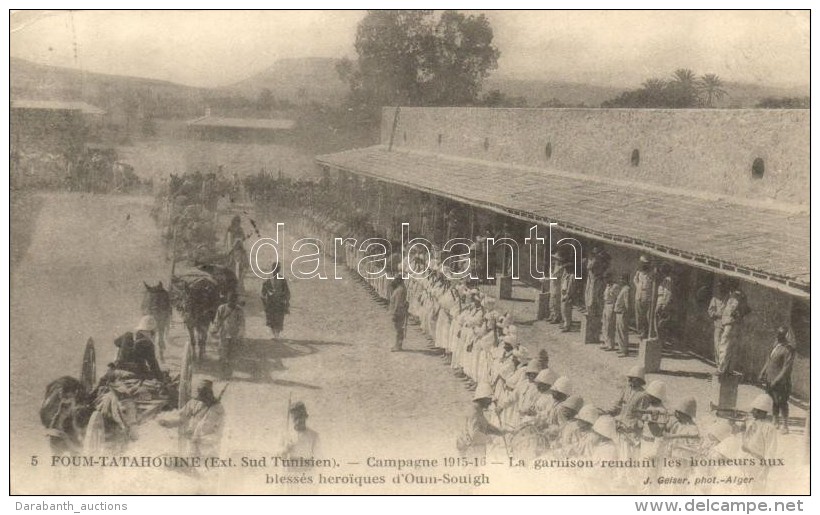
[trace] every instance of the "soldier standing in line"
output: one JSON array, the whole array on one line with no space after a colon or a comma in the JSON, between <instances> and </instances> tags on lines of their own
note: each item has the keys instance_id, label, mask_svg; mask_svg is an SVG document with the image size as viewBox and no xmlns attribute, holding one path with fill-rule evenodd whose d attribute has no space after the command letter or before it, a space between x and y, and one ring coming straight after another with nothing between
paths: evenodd
<instances>
[{"instance_id":1,"label":"soldier standing in line","mask_svg":"<svg viewBox=\"0 0 820 515\"><path fill-rule=\"evenodd\" d=\"M773 403L773 414L775 426L781 427L781 434L788 434L789 400L791 389L791 377L795 354L795 349L788 341L788 330L781 326L777 331L775 345L759 375L760 381L764 384L766 392L771 396Z\"/></svg>"},{"instance_id":2,"label":"soldier standing in line","mask_svg":"<svg viewBox=\"0 0 820 515\"><path fill-rule=\"evenodd\" d=\"M613 351L617 350L615 339L616 329L616 319L614 311L614 306L621 287L618 281L612 279L612 274L608 272L604 274L603 281L607 282L603 294L603 303L601 325L601 330L602 336L600 349L606 351Z\"/></svg>"},{"instance_id":3,"label":"soldier standing in line","mask_svg":"<svg viewBox=\"0 0 820 515\"><path fill-rule=\"evenodd\" d=\"M630 295L629 278L628 274L624 274L621 278L619 291L613 307L613 311L615 315L615 334L619 349L618 357L628 357L629 353L629 330L627 322L627 318L629 309L629 299Z\"/></svg>"},{"instance_id":4,"label":"soldier standing in line","mask_svg":"<svg viewBox=\"0 0 820 515\"><path fill-rule=\"evenodd\" d=\"M722 367L721 360L722 354L720 348L720 344L723 332L722 315L723 311L728 299L727 284L721 280L717 282L713 294L708 306L707 311L709 318L713 320L714 327L713 338L715 364L717 369L715 374L719 374Z\"/></svg>"},{"instance_id":5,"label":"soldier standing in line","mask_svg":"<svg viewBox=\"0 0 820 515\"><path fill-rule=\"evenodd\" d=\"M593 324L594 335L597 337L600 331L600 326L602 314L604 290L606 286L604 277L609 264L609 254L594 246L587 261L587 269L586 284L584 294L584 301L588 323Z\"/></svg>"},{"instance_id":6,"label":"soldier standing in line","mask_svg":"<svg viewBox=\"0 0 820 515\"><path fill-rule=\"evenodd\" d=\"M633 278L633 283L635 290L635 305L636 329L642 339L648 338L649 332L649 327L654 289L654 275L650 268L650 262L648 258L642 255L639 259L639 266Z\"/></svg>"},{"instance_id":7,"label":"soldier standing in line","mask_svg":"<svg viewBox=\"0 0 820 515\"><path fill-rule=\"evenodd\" d=\"M564 270L563 263L561 257L558 253L551 254L552 260L552 270L549 278L547 279L550 283L549 288L550 295L549 302L550 313L547 322L554 324L562 324L561 305L561 287Z\"/></svg>"},{"instance_id":8,"label":"soldier standing in line","mask_svg":"<svg viewBox=\"0 0 820 515\"><path fill-rule=\"evenodd\" d=\"M570 261L564 264L564 271L561 282L561 314L563 321L561 332L570 332L572 329L573 306L572 305L576 290L577 282L574 273L574 263Z\"/></svg>"},{"instance_id":9,"label":"soldier standing in line","mask_svg":"<svg viewBox=\"0 0 820 515\"><path fill-rule=\"evenodd\" d=\"M659 283L657 289L657 296L655 308L654 319L655 328L657 336L661 343L665 343L669 342L670 334L670 325L672 324L673 308L673 286L672 269L668 263L663 263L658 269L658 277Z\"/></svg>"},{"instance_id":10,"label":"soldier standing in line","mask_svg":"<svg viewBox=\"0 0 820 515\"><path fill-rule=\"evenodd\" d=\"M408 312L407 291L403 279L399 273L394 279L392 285L392 291L389 301L389 312L391 316L396 335L394 346L391 349L392 353L402 351L402 347L405 336L407 312Z\"/></svg>"}]
</instances>

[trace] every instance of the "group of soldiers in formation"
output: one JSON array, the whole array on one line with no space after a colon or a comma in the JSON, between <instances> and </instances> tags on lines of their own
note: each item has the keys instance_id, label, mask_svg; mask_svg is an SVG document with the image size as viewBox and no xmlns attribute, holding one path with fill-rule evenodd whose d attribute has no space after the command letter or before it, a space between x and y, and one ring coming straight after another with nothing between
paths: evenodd
<instances>
[{"instance_id":1,"label":"group of soldiers in formation","mask_svg":"<svg viewBox=\"0 0 820 515\"><path fill-rule=\"evenodd\" d=\"M659 469L666 459L679 459L693 475L703 463L722 466L738 465L759 480L765 480L768 461L777 451L777 417L786 425L793 348L788 344L785 328L778 331L777 344L760 375L769 392L756 397L750 407L748 419L731 421L720 418L704 429L696 424L697 402L692 396L668 399L666 385L661 379L647 383L641 366L631 367L622 393L605 409L586 402L570 377L559 373L544 349L536 353L521 342L513 316L469 279L453 279L445 265L417 251L404 260L397 254L388 257L388 269L394 277L374 273L381 265L375 260L360 268L365 252L347 244L343 256L349 268L358 272L377 298L387 303L397 336L391 350L401 351L409 317L437 348L442 349L444 363L474 392L471 407L455 443L463 456L484 457L503 450L508 456L588 461L595 465L642 462ZM623 275L613 282L606 252L595 249L587 260L584 301L588 317L600 316L603 349L619 348L622 356L628 353L627 311L631 299L640 336L662 332L673 297L670 270L663 266L651 269L649 260L643 257L633 278ZM202 379L189 402L160 422L167 427L179 426L192 455L218 455L225 413L211 381ZM155 357L156 321L150 315L143 317L134 332L119 340L120 356L99 383L110 386L134 376L162 382L164 375ZM741 294L723 284L717 288L707 311L715 323L715 342L719 373L729 370L735 327L749 311ZM334 210L306 207L298 218L304 232L332 241L334 237L372 236L365 217L340 222ZM576 295L574 274L566 260L556 259L552 280L548 321L571 328L572 309L566 306ZM288 407L294 430L286 436L282 456L314 457L318 450L318 434L306 428L307 410L302 402ZM267 323L276 339L280 335L291 297L285 279L274 278L263 283L262 297ZM223 348L239 347L244 331L244 315L235 295L218 309L214 327ZM226 242L233 249L248 237L235 217L227 231ZM108 417L126 429L131 422L114 402ZM408 267L420 271L427 262L431 265L422 276L411 274L405 282L400 271ZM132 352L126 360L122 349Z\"/></svg>"},{"instance_id":2,"label":"group of soldiers in formation","mask_svg":"<svg viewBox=\"0 0 820 515\"><path fill-rule=\"evenodd\" d=\"M765 481L769 460L776 455L779 424L785 432L788 412L783 413L783 393L756 396L744 420L718 418L707 427L698 427L695 397L668 398L666 384L659 379L646 384L644 369L636 365L629 370L623 390L610 406L602 408L585 401L570 377L551 367L546 349L536 353L521 343L513 316L469 279L454 279L446 265L433 258L422 278L411 273L406 281L397 273L394 278L372 273L384 265L371 261L361 270L363 252L347 245L344 257L350 269L359 272L375 297L386 303L397 335L391 351L401 351L408 319L413 319L435 348L443 349L442 360L474 393L472 405L455 444L463 456L484 457L500 451L515 457L546 457L603 463L645 463L659 471L668 458L676 460L692 475L723 466L728 474L741 471ZM643 256L633 277L623 273L615 282L607 271L610 256L595 248L586 262L587 276L584 293L587 315L601 317L602 350L619 348L622 355L628 355L628 328L625 318L631 302L640 336L662 335L673 299L671 269L664 265L652 267L649 259ZM734 341L725 334L746 315L743 294L719 284L708 312L716 324L715 345L724 349ZM552 284L558 293L550 296L549 321L567 326L571 311L564 306L574 294L574 275L567 261L556 260ZM363 236L354 224L338 222L331 213L305 209L301 212L305 230L331 238ZM792 349L785 338L786 329L779 329L777 343L760 377L767 384L790 384ZM412 253L403 263L399 256L388 256L388 269L396 273L406 266L421 271L430 257L423 252ZM731 350L718 360L718 371L726 372Z\"/></svg>"},{"instance_id":3,"label":"group of soldiers in formation","mask_svg":"<svg viewBox=\"0 0 820 515\"><path fill-rule=\"evenodd\" d=\"M770 417L773 413L772 396L765 394L758 396L750 406L750 420L731 422L721 418L703 430L696 425L697 403L693 396L668 399L666 384L659 379L646 384L644 368L633 366L627 374L627 384L612 405L603 409L586 402L568 375L562 375L551 367L546 349L535 353L520 342L515 323L510 313L500 308L496 299L461 281L448 280L442 266L421 278L410 278L407 287L408 310L435 347L442 348L444 361L474 392L473 403L457 441L458 450L465 456L486 456L500 450L513 457L549 457L559 459L588 460L597 465L639 460L661 468L664 459L679 459L693 475L703 458L727 465L739 458L753 458L746 461L747 469L762 480L761 470L767 469L754 458L774 458L777 447L777 430ZM405 287L400 284L392 292L392 296Z\"/></svg>"}]
</instances>

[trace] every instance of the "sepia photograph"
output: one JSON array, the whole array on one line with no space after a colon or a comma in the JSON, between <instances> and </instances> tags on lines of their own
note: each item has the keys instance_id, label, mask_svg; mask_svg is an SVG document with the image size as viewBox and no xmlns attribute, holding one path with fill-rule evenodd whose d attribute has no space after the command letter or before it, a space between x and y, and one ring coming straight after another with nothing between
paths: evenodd
<instances>
[{"instance_id":1,"label":"sepia photograph","mask_svg":"<svg viewBox=\"0 0 820 515\"><path fill-rule=\"evenodd\" d=\"M810 10L9 10L9 487L17 511L126 511L121 498L63 508L56 496L181 495L480 495L689 496L810 495Z\"/></svg>"}]
</instances>

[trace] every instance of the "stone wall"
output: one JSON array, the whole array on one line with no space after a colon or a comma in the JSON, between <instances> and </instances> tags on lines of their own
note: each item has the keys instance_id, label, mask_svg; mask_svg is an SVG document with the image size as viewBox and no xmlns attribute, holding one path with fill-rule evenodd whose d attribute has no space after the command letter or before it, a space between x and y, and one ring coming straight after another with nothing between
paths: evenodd
<instances>
[{"instance_id":1,"label":"stone wall","mask_svg":"<svg viewBox=\"0 0 820 515\"><path fill-rule=\"evenodd\" d=\"M433 152L644 183L666 187L733 196L744 199L792 204L809 204L809 110L739 109L658 110L654 109L499 109L477 108L402 108L396 121L396 108L383 108L381 144L389 144L392 137L394 147ZM763 176L756 179L752 171L754 161L759 158L763 161ZM636 150L637 164L632 162Z\"/></svg>"}]
</instances>

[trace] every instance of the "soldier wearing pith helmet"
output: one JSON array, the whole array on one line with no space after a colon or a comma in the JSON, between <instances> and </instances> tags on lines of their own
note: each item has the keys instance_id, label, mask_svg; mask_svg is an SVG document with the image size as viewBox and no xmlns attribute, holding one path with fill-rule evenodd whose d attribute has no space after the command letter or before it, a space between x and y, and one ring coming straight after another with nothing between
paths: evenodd
<instances>
[{"instance_id":1,"label":"soldier wearing pith helmet","mask_svg":"<svg viewBox=\"0 0 820 515\"><path fill-rule=\"evenodd\" d=\"M476 388L470 410L467 415L461 433L457 439L457 448L462 456L473 457L485 457L487 445L491 442L494 436L502 436L506 432L492 424L487 420L485 412L493 402L493 389L488 383L479 383Z\"/></svg>"},{"instance_id":2,"label":"soldier wearing pith helmet","mask_svg":"<svg viewBox=\"0 0 820 515\"><path fill-rule=\"evenodd\" d=\"M679 400L673 405L674 417L668 422L666 435L664 439L667 449L665 453L668 457L686 459L697 456L700 450L700 433L695 421L697 410L697 403L694 397L689 396Z\"/></svg>"}]
</instances>

